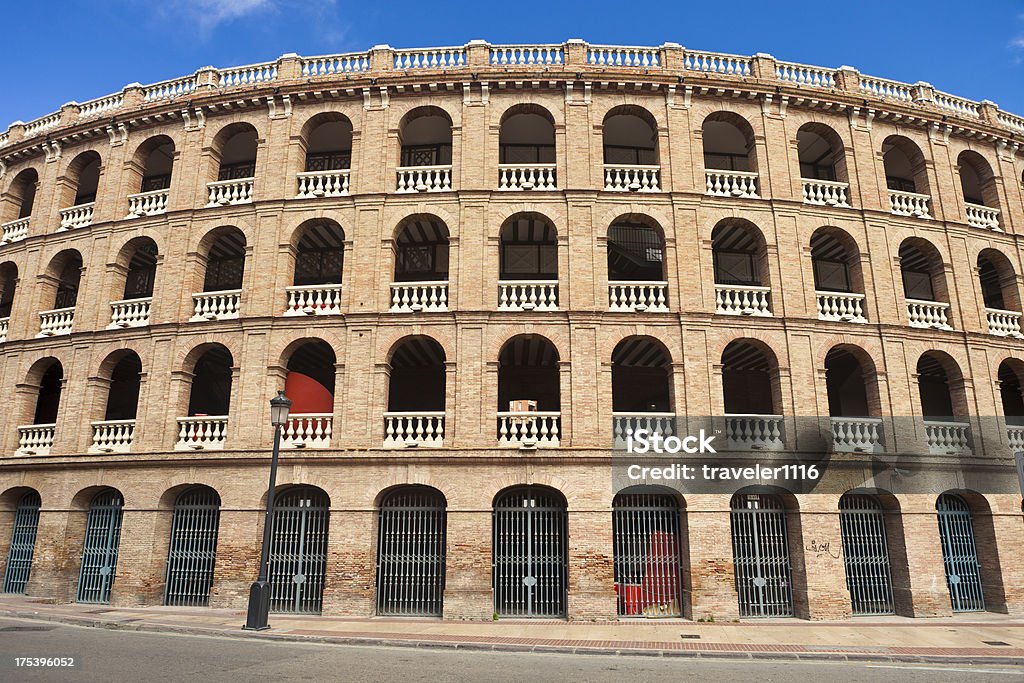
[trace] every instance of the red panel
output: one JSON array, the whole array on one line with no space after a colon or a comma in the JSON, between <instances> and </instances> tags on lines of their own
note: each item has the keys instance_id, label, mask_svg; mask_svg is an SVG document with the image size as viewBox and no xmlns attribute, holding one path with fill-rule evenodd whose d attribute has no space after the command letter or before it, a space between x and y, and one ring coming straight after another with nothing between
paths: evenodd
<instances>
[{"instance_id":1,"label":"red panel","mask_svg":"<svg viewBox=\"0 0 1024 683\"><path fill-rule=\"evenodd\" d=\"M292 400L291 413L333 413L333 396L329 390L316 380L304 374L290 371L286 377L285 392L288 398Z\"/></svg>"}]
</instances>

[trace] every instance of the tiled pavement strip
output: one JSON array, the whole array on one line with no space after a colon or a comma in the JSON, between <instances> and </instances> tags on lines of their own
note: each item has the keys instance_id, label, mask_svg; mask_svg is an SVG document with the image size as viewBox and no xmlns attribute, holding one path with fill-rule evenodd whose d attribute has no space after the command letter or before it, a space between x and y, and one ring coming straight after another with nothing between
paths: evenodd
<instances>
[{"instance_id":1,"label":"tiled pavement strip","mask_svg":"<svg viewBox=\"0 0 1024 683\"><path fill-rule=\"evenodd\" d=\"M983 613L931 619L885 618L832 622L776 620L736 623L699 623L680 620L662 621L627 621L601 624L514 620L481 623L415 619L323 617L272 615L270 632L254 633L241 631L245 612L227 609L125 608L78 604L54 604L13 596L0 596L0 615L114 629L355 644L546 652L611 653L720 657L998 663L1024 665L1024 622L1002 615Z\"/></svg>"}]
</instances>

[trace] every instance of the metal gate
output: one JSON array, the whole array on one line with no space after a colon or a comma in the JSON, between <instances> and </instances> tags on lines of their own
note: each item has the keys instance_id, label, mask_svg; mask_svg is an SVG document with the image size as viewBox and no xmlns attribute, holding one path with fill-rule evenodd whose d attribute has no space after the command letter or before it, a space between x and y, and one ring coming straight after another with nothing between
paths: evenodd
<instances>
[{"instance_id":1,"label":"metal gate","mask_svg":"<svg viewBox=\"0 0 1024 683\"><path fill-rule=\"evenodd\" d=\"M40 495L33 491L23 495L17 506L3 585L3 593L23 594L29 578L37 531L41 501Z\"/></svg>"},{"instance_id":2,"label":"metal gate","mask_svg":"<svg viewBox=\"0 0 1024 683\"><path fill-rule=\"evenodd\" d=\"M496 614L500 616L533 617L560 617L566 615L567 565L567 520L565 499L558 492L542 487L519 487L502 492L495 501L493 516L493 577Z\"/></svg>"},{"instance_id":3,"label":"metal gate","mask_svg":"<svg viewBox=\"0 0 1024 683\"><path fill-rule=\"evenodd\" d=\"M953 612L985 611L980 571L980 565L977 554L971 513L965 501L958 495L946 493L939 496L936 505L943 560Z\"/></svg>"},{"instance_id":4,"label":"metal gate","mask_svg":"<svg viewBox=\"0 0 1024 683\"><path fill-rule=\"evenodd\" d=\"M179 606L207 606L213 579L219 523L220 498L213 489L203 486L192 488L182 493L175 502L167 564L165 604Z\"/></svg>"},{"instance_id":5,"label":"metal gate","mask_svg":"<svg viewBox=\"0 0 1024 683\"><path fill-rule=\"evenodd\" d=\"M294 487L280 492L276 497L273 517L269 567L271 590L270 609L275 612L284 612L317 614L321 612L326 568L326 553L328 534L329 500L325 492L315 487Z\"/></svg>"},{"instance_id":6,"label":"metal gate","mask_svg":"<svg viewBox=\"0 0 1024 683\"><path fill-rule=\"evenodd\" d=\"M97 494L91 502L88 513L77 595L77 602L109 604L111 587L115 579L123 509L123 498L116 489L108 489Z\"/></svg>"},{"instance_id":7,"label":"metal gate","mask_svg":"<svg viewBox=\"0 0 1024 683\"><path fill-rule=\"evenodd\" d=\"M731 520L734 561L735 585L739 599L740 617L784 617L793 615L792 581L785 510L777 496L764 494L736 494L731 501Z\"/></svg>"},{"instance_id":8,"label":"metal gate","mask_svg":"<svg viewBox=\"0 0 1024 683\"><path fill-rule=\"evenodd\" d=\"M675 497L665 494L643 494L621 493L614 498L612 519L615 587L617 596L618 614L622 616L671 617L680 616L680 512Z\"/></svg>"},{"instance_id":9,"label":"metal gate","mask_svg":"<svg viewBox=\"0 0 1024 683\"><path fill-rule=\"evenodd\" d=\"M381 615L422 616L442 616L445 575L446 521L446 503L443 495L437 490L423 486L402 488L387 495L381 506L379 517L377 568L377 612Z\"/></svg>"},{"instance_id":10,"label":"metal gate","mask_svg":"<svg viewBox=\"0 0 1024 683\"><path fill-rule=\"evenodd\" d=\"M894 613L893 593L884 514L880 504L873 495L847 494L842 496L839 503L841 533L847 585L851 598L853 615L882 615Z\"/></svg>"}]
</instances>

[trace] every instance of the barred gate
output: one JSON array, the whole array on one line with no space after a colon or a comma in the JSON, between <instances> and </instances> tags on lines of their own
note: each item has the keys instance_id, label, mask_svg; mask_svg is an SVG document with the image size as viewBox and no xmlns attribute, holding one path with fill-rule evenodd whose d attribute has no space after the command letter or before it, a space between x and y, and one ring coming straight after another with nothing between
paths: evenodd
<instances>
[{"instance_id":1,"label":"barred gate","mask_svg":"<svg viewBox=\"0 0 1024 683\"><path fill-rule=\"evenodd\" d=\"M290 488L276 494L273 518L269 568L269 579L271 586L270 609L275 612L317 614L321 611L325 579L329 513L329 498L320 488L302 486Z\"/></svg>"},{"instance_id":2,"label":"barred gate","mask_svg":"<svg viewBox=\"0 0 1024 683\"><path fill-rule=\"evenodd\" d=\"M894 607L889 555L883 510L876 497L870 495L844 494L839 501L841 533L847 586L850 593L853 616L894 614Z\"/></svg>"},{"instance_id":3,"label":"barred gate","mask_svg":"<svg viewBox=\"0 0 1024 683\"><path fill-rule=\"evenodd\" d=\"M32 491L22 496L17 505L9 552L5 572L2 593L24 594L30 573L38 525L41 500L39 493Z\"/></svg>"},{"instance_id":4,"label":"barred gate","mask_svg":"<svg viewBox=\"0 0 1024 683\"><path fill-rule=\"evenodd\" d=\"M980 571L980 565L977 554L971 512L963 498L954 494L945 493L939 496L936 505L944 568L953 612L985 611Z\"/></svg>"},{"instance_id":5,"label":"barred gate","mask_svg":"<svg viewBox=\"0 0 1024 683\"><path fill-rule=\"evenodd\" d=\"M731 521L734 562L735 584L739 599L740 617L785 617L793 615L792 581L786 515L782 503L776 496L767 494L735 494L731 502Z\"/></svg>"},{"instance_id":6,"label":"barred gate","mask_svg":"<svg viewBox=\"0 0 1024 683\"><path fill-rule=\"evenodd\" d=\"M201 486L186 490L178 497L174 508L167 564L165 604L177 606L207 606L213 578L218 534L220 497L212 488Z\"/></svg>"},{"instance_id":7,"label":"barred gate","mask_svg":"<svg viewBox=\"0 0 1024 683\"><path fill-rule=\"evenodd\" d=\"M381 504L379 518L377 569L377 611L380 615L403 616L442 616L445 575L446 521L446 504L444 496L437 490L423 486L409 486L390 492Z\"/></svg>"},{"instance_id":8,"label":"barred gate","mask_svg":"<svg viewBox=\"0 0 1024 683\"><path fill-rule=\"evenodd\" d=\"M543 487L515 487L502 492L495 501L493 513L493 573L495 612L501 616L528 617L561 617L566 615L567 566L567 519L565 499L556 491Z\"/></svg>"},{"instance_id":9,"label":"barred gate","mask_svg":"<svg viewBox=\"0 0 1024 683\"><path fill-rule=\"evenodd\" d=\"M88 513L77 595L77 602L109 604L111 587L115 579L123 509L123 498L119 491L111 488L97 494L91 502Z\"/></svg>"},{"instance_id":10,"label":"barred gate","mask_svg":"<svg viewBox=\"0 0 1024 683\"><path fill-rule=\"evenodd\" d=\"M680 596L681 591L680 570L680 511L675 497L665 494L619 493L614 499L612 520L614 563L614 576L619 616L681 617Z\"/></svg>"}]
</instances>

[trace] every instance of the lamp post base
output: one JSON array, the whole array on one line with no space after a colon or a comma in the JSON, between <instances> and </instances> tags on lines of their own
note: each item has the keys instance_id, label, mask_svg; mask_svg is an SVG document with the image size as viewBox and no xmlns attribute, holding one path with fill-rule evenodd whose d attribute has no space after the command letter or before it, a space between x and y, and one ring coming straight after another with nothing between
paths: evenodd
<instances>
[{"instance_id":1,"label":"lamp post base","mask_svg":"<svg viewBox=\"0 0 1024 683\"><path fill-rule=\"evenodd\" d=\"M265 580L258 580L251 585L248 605L247 618L243 630L263 631L270 628L268 623L270 599L270 583Z\"/></svg>"}]
</instances>

